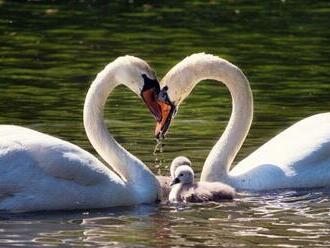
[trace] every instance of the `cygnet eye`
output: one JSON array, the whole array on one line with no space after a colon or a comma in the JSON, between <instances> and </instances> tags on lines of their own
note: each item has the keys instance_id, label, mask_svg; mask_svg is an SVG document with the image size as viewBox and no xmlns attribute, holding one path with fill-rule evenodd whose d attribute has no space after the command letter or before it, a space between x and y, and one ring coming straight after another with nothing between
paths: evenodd
<instances>
[{"instance_id":1,"label":"cygnet eye","mask_svg":"<svg viewBox=\"0 0 330 248\"><path fill-rule=\"evenodd\" d=\"M182 173L178 175L181 176L181 177L185 175Z\"/></svg>"}]
</instances>

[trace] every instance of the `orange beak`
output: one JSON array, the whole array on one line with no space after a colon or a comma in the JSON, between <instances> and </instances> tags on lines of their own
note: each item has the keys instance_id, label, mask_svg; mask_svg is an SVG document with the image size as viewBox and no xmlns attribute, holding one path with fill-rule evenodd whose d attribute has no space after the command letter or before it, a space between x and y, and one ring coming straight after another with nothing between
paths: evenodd
<instances>
[{"instance_id":1,"label":"orange beak","mask_svg":"<svg viewBox=\"0 0 330 248\"><path fill-rule=\"evenodd\" d=\"M155 129L155 135L157 139L162 138L164 137L170 125L175 108L174 106L169 104L162 101L158 101L158 105L160 106L161 112L161 121L157 121Z\"/></svg>"},{"instance_id":2,"label":"orange beak","mask_svg":"<svg viewBox=\"0 0 330 248\"><path fill-rule=\"evenodd\" d=\"M144 90L141 94L143 100L147 106L149 110L153 115L156 121L159 122L162 120L162 115L161 108L157 102L157 93L154 88L151 88L147 90Z\"/></svg>"}]
</instances>

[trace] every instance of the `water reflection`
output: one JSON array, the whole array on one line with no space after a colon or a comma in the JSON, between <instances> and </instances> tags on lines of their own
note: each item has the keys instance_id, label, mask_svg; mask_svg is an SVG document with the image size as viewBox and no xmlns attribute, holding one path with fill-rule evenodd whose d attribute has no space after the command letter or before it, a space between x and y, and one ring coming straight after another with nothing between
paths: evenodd
<instances>
[{"instance_id":1,"label":"water reflection","mask_svg":"<svg viewBox=\"0 0 330 248\"><path fill-rule=\"evenodd\" d=\"M186 56L196 52L204 51L224 57L240 67L250 80L255 102L255 115L251 131L237 159L239 161L273 136L299 120L312 114L329 111L330 107L329 94L330 90L329 79L330 52L329 47L329 4L325 1L224 1L148 1L84 1L50 2L28 1L0 1L1 58L0 77L0 123L23 125L70 141L95 154L85 135L82 124L82 111L85 94L90 83L103 66L122 54L133 54L146 60L156 69L159 79L174 65ZM170 206L140 206L126 208L71 212L17 214L0 213L0 247L21 246L25 247L56 246L92 247L101 246L130 247L213 246L241 247L270 246L303 247L329 246L329 193L316 190L312 192L276 192L272 194L243 194L234 201L220 204L194 204L180 211ZM199 172L208 152L227 124L231 107L230 97L226 88L209 80L198 85L188 99L182 104L163 148L163 152L152 155L155 143L153 139L153 121L144 105L128 90L123 87L116 89L107 103L105 115L110 130L121 144L144 161L156 174L168 174L168 165L175 156L186 155L193 161L194 171Z\"/></svg>"},{"instance_id":2,"label":"water reflection","mask_svg":"<svg viewBox=\"0 0 330 248\"><path fill-rule=\"evenodd\" d=\"M7 214L1 214L1 235L0 244L42 245L56 245L60 244L75 246L115 246L124 247L137 244L144 246L155 246L170 245L186 247L193 246L197 244L208 246L220 246L239 247L243 245L260 245L264 246L285 245L290 241L293 247L307 244L313 247L313 244L328 245L329 225L329 193L317 191L301 192L289 191L258 195L243 193L233 202L200 204L191 204L186 209L178 211L172 206L144 205L126 208L118 208L88 211L61 212L43 212L13 215Z\"/></svg>"}]
</instances>

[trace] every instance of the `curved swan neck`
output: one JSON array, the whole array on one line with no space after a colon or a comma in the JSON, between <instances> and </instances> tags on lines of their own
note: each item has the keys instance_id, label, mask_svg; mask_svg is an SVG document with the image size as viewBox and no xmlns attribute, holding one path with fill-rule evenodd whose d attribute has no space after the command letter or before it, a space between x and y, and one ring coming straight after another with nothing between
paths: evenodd
<instances>
[{"instance_id":1,"label":"curved swan neck","mask_svg":"<svg viewBox=\"0 0 330 248\"><path fill-rule=\"evenodd\" d=\"M220 181L230 183L229 169L234 159L242 145L247 135L251 125L253 116L253 98L249 83L247 79L240 69L228 62L223 60L213 63L209 71L209 77L223 82L230 91L232 99L232 113L226 129L209 154L204 164L201 176L201 181Z\"/></svg>"},{"instance_id":2,"label":"curved swan neck","mask_svg":"<svg viewBox=\"0 0 330 248\"><path fill-rule=\"evenodd\" d=\"M169 98L175 105L179 105L182 100L187 97L198 82L206 79L210 79L220 81L224 83L230 91L232 98L233 108L229 122L223 134L216 144L212 149L205 162L201 176L201 181L228 181L228 172L230 167L246 136L251 125L253 113L253 102L252 93L248 81L239 68L227 61L211 55L202 53L195 54L186 58L171 70L162 80L162 84L168 87L168 94Z\"/></svg>"},{"instance_id":3,"label":"curved swan neck","mask_svg":"<svg viewBox=\"0 0 330 248\"><path fill-rule=\"evenodd\" d=\"M158 187L156 179L150 170L137 158L124 149L121 145L118 144L108 131L104 122L103 112L106 101L111 92L119 83L124 81L120 79L117 72L123 70L123 67L118 66L117 63L113 62L105 67L104 70L99 73L89 88L84 105L84 124L87 135L91 143L100 156L117 172L128 185L132 185L133 188L143 195L144 191L154 187L156 191Z\"/></svg>"}]
</instances>

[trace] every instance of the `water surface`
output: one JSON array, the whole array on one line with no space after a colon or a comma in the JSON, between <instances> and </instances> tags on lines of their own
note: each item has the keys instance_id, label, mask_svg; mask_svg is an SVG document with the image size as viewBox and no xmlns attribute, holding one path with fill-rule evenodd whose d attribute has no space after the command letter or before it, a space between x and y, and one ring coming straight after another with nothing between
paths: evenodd
<instances>
[{"instance_id":1,"label":"water surface","mask_svg":"<svg viewBox=\"0 0 330 248\"><path fill-rule=\"evenodd\" d=\"M82 122L82 111L84 98L90 83L103 67L118 56L129 54L143 58L154 67L159 79L174 65L188 55L203 51L220 56L239 66L250 80L254 96L255 112L253 124L249 135L236 160L239 161L269 139L295 122L310 115L330 111L329 82L330 51L329 46L330 4L326 1L283 1L170 1L110 1L76 2L0 1L0 113L0 124L13 124L26 126L70 141L95 154L84 133ZM329 246L329 194L320 190L302 192L277 192L266 194L242 194L232 203L193 205L179 210L165 205L139 206L128 208L47 213L0 214L0 246L70 246L161 247L180 246L241 247L268 246L305 247ZM148 111L136 96L123 86L116 89L109 99L105 112L106 121L110 131L122 145L145 162L154 173L167 175L169 162L177 155L185 155L192 159L197 176L208 152L226 126L231 110L231 101L227 89L221 84L211 81L199 83L188 99L183 103L171 128L162 153L153 154L155 142L153 138L153 120Z\"/></svg>"}]
</instances>

